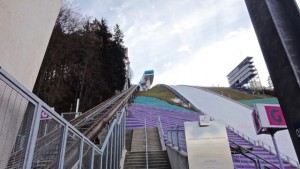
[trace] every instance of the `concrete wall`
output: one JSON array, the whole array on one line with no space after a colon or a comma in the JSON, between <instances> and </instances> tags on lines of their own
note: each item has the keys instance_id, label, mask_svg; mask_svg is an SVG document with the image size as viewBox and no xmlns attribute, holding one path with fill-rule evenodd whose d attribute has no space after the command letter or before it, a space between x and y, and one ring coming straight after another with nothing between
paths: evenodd
<instances>
[{"instance_id":1,"label":"concrete wall","mask_svg":"<svg viewBox=\"0 0 300 169\"><path fill-rule=\"evenodd\" d=\"M189 169L188 158L187 154L184 152L180 151L180 153L175 147L174 149L171 145L167 145L166 148L169 159L171 166L172 169Z\"/></svg>"},{"instance_id":2,"label":"concrete wall","mask_svg":"<svg viewBox=\"0 0 300 169\"><path fill-rule=\"evenodd\" d=\"M0 0L0 62L0 66L15 78L28 89L32 90L35 82L52 32L61 4L61 0Z\"/></svg>"},{"instance_id":3,"label":"concrete wall","mask_svg":"<svg viewBox=\"0 0 300 169\"><path fill-rule=\"evenodd\" d=\"M15 78L28 89L32 90L35 82L52 32L61 4L61 0L0 0L0 66ZM6 132L1 134L0 141L0 149L2 153L0 167L5 169L11 152L16 140L15 139L19 131L25 112L20 109L16 112L11 110L15 110L17 105L13 105L16 100L12 97L17 94L7 94L3 99L3 103L9 102L12 107L6 111L2 111L5 107L4 103L0 105L1 110L0 113L0 117L7 121L12 125L6 125L6 123L1 124L2 130ZM18 114L14 116L20 118L12 118L14 113ZM5 92L1 90L1 94ZM9 113L7 117L5 113Z\"/></svg>"}]
</instances>

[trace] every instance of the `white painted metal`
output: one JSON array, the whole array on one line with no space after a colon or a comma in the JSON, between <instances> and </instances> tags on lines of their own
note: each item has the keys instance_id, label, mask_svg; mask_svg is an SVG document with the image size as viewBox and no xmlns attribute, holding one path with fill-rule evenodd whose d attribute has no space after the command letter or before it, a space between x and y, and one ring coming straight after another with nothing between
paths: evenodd
<instances>
[{"instance_id":1,"label":"white painted metal","mask_svg":"<svg viewBox=\"0 0 300 169\"><path fill-rule=\"evenodd\" d=\"M83 167L83 155L84 143L88 146L87 150L91 148L94 153L101 155L101 158L95 160L93 155L90 160L91 162L102 160L103 154L106 154L106 165L107 165L108 154L115 157L117 152L121 152L118 148L124 149L125 145L125 109L122 110L110 124L109 131L103 145L102 145L101 150L73 126L47 105L38 98L1 68L0 67L0 95L4 96L3 92L7 92L1 89L4 86L18 92L16 95L25 98L31 103L33 108L32 111L28 109L29 105L26 101L27 107L26 112L21 117L20 122L32 113L32 119L27 119L26 123L29 125L28 133L26 133L27 144L21 144L18 142L14 143L13 140L17 140L17 135L10 139L14 147L20 147L20 155L14 152L5 153L4 155L0 156L1 166L0 168L19 168L29 169L36 165L35 167L40 167L37 163L43 163L44 167L49 167L58 164L56 168L63 168L65 161L64 159L68 153L66 149L68 140L68 133L70 137L76 136L81 142L79 155L76 160L79 164L79 168ZM56 124L54 128L52 125L52 133L57 133L54 135L49 134L50 139L45 140L44 144L38 143L38 139L41 141L42 137L37 138L39 135L39 130L44 131L40 118L43 109L51 118L52 122ZM120 167L115 165L119 163L121 156L117 158L111 158L111 164L114 164L114 168L118 168ZM3 140L7 142L3 136L7 135L12 132L8 130L0 136L0 146L2 146ZM10 100L15 102L14 95L6 95L2 99L6 101ZM47 153L55 153L50 156L55 155L59 162L50 158L53 161L48 161ZM8 163L9 158L13 158L14 160L9 167L6 166ZM10 114L5 117L5 120L12 119L13 114ZM15 133L28 129L19 129L17 126ZM109 141L114 139L116 144L111 144ZM6 107L2 104L0 104L0 110ZM13 102L10 104L13 106L18 105ZM4 124L1 120L0 126ZM122 133L121 138L118 133ZM79 147L73 147L74 150ZM106 166L102 165L101 169ZM5 149L1 149L3 153ZM55 146L53 142L57 143ZM112 148L113 145L116 148ZM25 155L22 155L23 151Z\"/></svg>"},{"instance_id":2,"label":"white painted metal","mask_svg":"<svg viewBox=\"0 0 300 169\"><path fill-rule=\"evenodd\" d=\"M76 117L80 116L78 115L79 103L79 99L77 99L76 106Z\"/></svg>"},{"instance_id":3,"label":"white painted metal","mask_svg":"<svg viewBox=\"0 0 300 169\"><path fill-rule=\"evenodd\" d=\"M169 86L174 89L189 101L193 105L197 108L215 119L222 121L243 133L253 139L259 144L262 144L262 142L270 146L274 149L273 143L271 138L267 135L257 135L253 124L251 114L253 109L249 107L227 98L221 95L216 94L206 90L201 89L188 86ZM293 159L297 159L297 157L292 143L288 131L284 130L276 133L276 138L280 152L285 154Z\"/></svg>"}]
</instances>

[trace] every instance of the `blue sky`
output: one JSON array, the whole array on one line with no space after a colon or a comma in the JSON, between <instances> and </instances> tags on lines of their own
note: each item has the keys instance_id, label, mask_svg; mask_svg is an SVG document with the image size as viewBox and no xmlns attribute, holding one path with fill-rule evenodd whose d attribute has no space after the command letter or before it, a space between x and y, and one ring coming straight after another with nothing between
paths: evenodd
<instances>
[{"instance_id":1,"label":"blue sky","mask_svg":"<svg viewBox=\"0 0 300 169\"><path fill-rule=\"evenodd\" d=\"M163 83L173 85L181 84L203 86L228 86L226 75L239 63L247 56L253 56L255 65L257 69L263 85L267 87L268 72L249 17L244 0L88 0L78 0L79 5L81 12L88 15L92 18L106 18L110 27L119 24L125 35L125 44L128 48L131 65L134 75L133 82L137 84L145 70L153 69L155 73L154 81L154 85Z\"/></svg>"}]
</instances>

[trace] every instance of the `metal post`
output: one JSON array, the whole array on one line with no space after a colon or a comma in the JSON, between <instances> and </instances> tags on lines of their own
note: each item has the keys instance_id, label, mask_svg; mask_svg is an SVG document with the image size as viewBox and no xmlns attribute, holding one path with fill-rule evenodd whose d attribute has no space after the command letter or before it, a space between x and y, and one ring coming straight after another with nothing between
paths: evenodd
<instances>
[{"instance_id":1,"label":"metal post","mask_svg":"<svg viewBox=\"0 0 300 169\"><path fill-rule=\"evenodd\" d=\"M173 127L171 127L171 141L172 147L174 147L173 138Z\"/></svg>"},{"instance_id":2,"label":"metal post","mask_svg":"<svg viewBox=\"0 0 300 169\"><path fill-rule=\"evenodd\" d=\"M79 109L79 99L77 99L76 108L76 113L75 117L78 117L79 115L78 111Z\"/></svg>"},{"instance_id":3,"label":"metal post","mask_svg":"<svg viewBox=\"0 0 300 169\"><path fill-rule=\"evenodd\" d=\"M256 156L256 160L258 168L261 169L261 165L259 159L258 160Z\"/></svg>"},{"instance_id":4,"label":"metal post","mask_svg":"<svg viewBox=\"0 0 300 169\"><path fill-rule=\"evenodd\" d=\"M105 165L106 163L105 169L108 169L108 155L110 143L109 141L106 146L106 149L105 154L106 152L105 159L106 157L105 161L106 159Z\"/></svg>"},{"instance_id":5,"label":"metal post","mask_svg":"<svg viewBox=\"0 0 300 169\"><path fill-rule=\"evenodd\" d=\"M40 103L38 103L35 111L33 116L31 128L28 141L27 150L25 155L24 164L25 167L23 168L30 169L32 164L34 152L35 146L36 143L39 126L40 119L41 113L42 108Z\"/></svg>"},{"instance_id":6,"label":"metal post","mask_svg":"<svg viewBox=\"0 0 300 169\"><path fill-rule=\"evenodd\" d=\"M274 132L271 132L271 135L272 139L276 152L279 162L280 166L280 169L284 169L280 155L280 152L279 152L277 144L274 136Z\"/></svg>"},{"instance_id":7,"label":"metal post","mask_svg":"<svg viewBox=\"0 0 300 169\"><path fill-rule=\"evenodd\" d=\"M82 167L82 165L83 159L82 161L83 157L84 145L84 138L80 138L81 142L80 141L80 146L79 161L79 169L83 168Z\"/></svg>"},{"instance_id":8,"label":"metal post","mask_svg":"<svg viewBox=\"0 0 300 169\"><path fill-rule=\"evenodd\" d=\"M180 151L179 138L179 127L178 125L176 130L178 131L176 131L177 135L177 141L178 151Z\"/></svg>"},{"instance_id":9,"label":"metal post","mask_svg":"<svg viewBox=\"0 0 300 169\"><path fill-rule=\"evenodd\" d=\"M61 150L60 154L59 169L63 169L64 165L64 160L66 148L68 133L68 125L67 123L64 127L63 135L62 140Z\"/></svg>"},{"instance_id":10,"label":"metal post","mask_svg":"<svg viewBox=\"0 0 300 169\"><path fill-rule=\"evenodd\" d=\"M146 124L147 122L145 117L145 125L144 123L145 129L145 142L146 146L145 144L146 152L145 151L146 158L146 169L148 169L148 150L147 139L147 135Z\"/></svg>"},{"instance_id":11,"label":"metal post","mask_svg":"<svg viewBox=\"0 0 300 169\"><path fill-rule=\"evenodd\" d=\"M94 162L95 158L94 160L95 154L95 150L93 144L91 148L92 148L91 159L91 163L90 161L91 166L90 169L93 169L94 167Z\"/></svg>"},{"instance_id":12,"label":"metal post","mask_svg":"<svg viewBox=\"0 0 300 169\"><path fill-rule=\"evenodd\" d=\"M114 139L114 130L113 128L110 138L110 143L111 141L110 148L110 161L109 168L112 169L113 167L112 168L113 163L112 165L113 161L113 153ZM114 127L113 125L112 127Z\"/></svg>"},{"instance_id":13,"label":"metal post","mask_svg":"<svg viewBox=\"0 0 300 169\"><path fill-rule=\"evenodd\" d=\"M44 136L47 134L48 130L48 123L49 119L47 119L45 123L46 123L45 126L44 132Z\"/></svg>"}]
</instances>

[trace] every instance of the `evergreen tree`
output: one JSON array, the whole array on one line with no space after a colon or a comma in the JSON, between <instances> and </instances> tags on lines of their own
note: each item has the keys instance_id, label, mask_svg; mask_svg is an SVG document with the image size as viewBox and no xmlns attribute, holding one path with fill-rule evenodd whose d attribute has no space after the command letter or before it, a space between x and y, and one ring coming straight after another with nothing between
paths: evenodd
<instances>
[{"instance_id":1,"label":"evergreen tree","mask_svg":"<svg viewBox=\"0 0 300 169\"><path fill-rule=\"evenodd\" d=\"M80 98L80 104L79 111L83 112L97 105L115 94L115 90L122 90L125 80L125 66L124 62L125 52L125 48L123 42L123 34L118 24L114 28L114 33L110 32L106 21L102 18L99 22L96 18L91 22L85 19L77 12L72 3L65 3L60 12L48 45L33 92L48 104L53 107L59 112L75 111L76 98Z\"/></svg>"}]
</instances>

